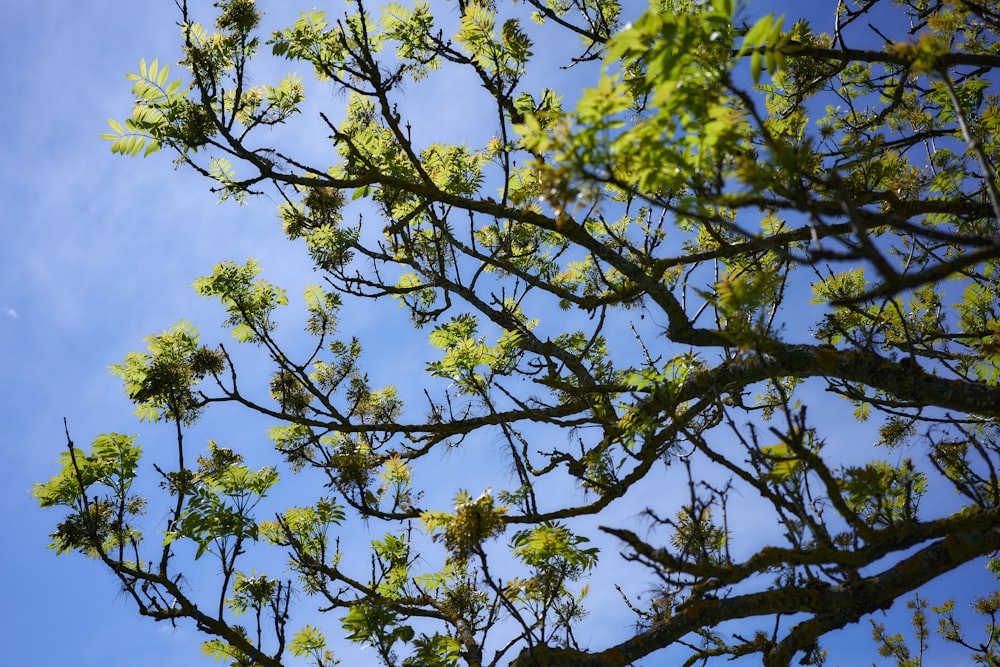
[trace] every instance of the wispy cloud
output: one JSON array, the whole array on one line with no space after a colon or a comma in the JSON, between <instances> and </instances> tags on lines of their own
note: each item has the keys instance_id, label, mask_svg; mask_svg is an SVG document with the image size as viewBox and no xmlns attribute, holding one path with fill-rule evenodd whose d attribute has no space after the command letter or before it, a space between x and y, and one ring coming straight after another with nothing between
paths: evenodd
<instances>
[{"instance_id":1,"label":"wispy cloud","mask_svg":"<svg viewBox=\"0 0 1000 667\"><path fill-rule=\"evenodd\" d=\"M6 305L0 308L0 312L7 316L11 318L17 318L18 314L16 310Z\"/></svg>"}]
</instances>

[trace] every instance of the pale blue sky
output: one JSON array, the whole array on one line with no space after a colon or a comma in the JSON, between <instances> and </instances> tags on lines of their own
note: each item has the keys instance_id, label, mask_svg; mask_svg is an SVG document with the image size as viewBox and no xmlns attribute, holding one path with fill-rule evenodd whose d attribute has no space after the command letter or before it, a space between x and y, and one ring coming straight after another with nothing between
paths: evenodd
<instances>
[{"instance_id":1,"label":"pale blue sky","mask_svg":"<svg viewBox=\"0 0 1000 667\"><path fill-rule=\"evenodd\" d=\"M46 2L1 4L0 19L5 34L0 49L0 80L5 91L0 138L2 225L0 248L0 423L4 424L3 452L8 472L0 489L0 515L5 535L0 557L6 581L0 596L0 628L10 665L167 665L203 663L194 634L141 620L104 569L78 556L58 558L45 548L58 514L39 511L28 493L32 483L47 479L65 442L61 421L65 416L79 446L104 431L140 432L117 382L106 370L147 335L184 317L215 325L220 316L187 287L224 255L237 259L283 249L272 215L242 216L237 208L217 206L202 182L172 167L169 158L140 162L112 156L99 135L106 130L106 117L126 115L130 102L126 73L136 69L140 57L176 59L176 11L172 2Z\"/></svg>"},{"instance_id":2,"label":"pale blue sky","mask_svg":"<svg viewBox=\"0 0 1000 667\"><path fill-rule=\"evenodd\" d=\"M192 281L223 259L259 258L267 276L288 286L294 301L297 285L314 280L300 249L284 241L270 199L243 208L217 204L204 181L185 170L175 170L166 154L142 161L113 156L99 135L107 130L106 117L124 117L131 103L125 73L135 71L140 57L170 62L177 58L176 9L170 0L145 2L43 0L37 3L5 2L0 7L0 24L5 27L0 53L0 85L5 94L0 135L0 363L0 419L6 434L0 441L7 470L0 492L0 570L6 575L0 598L0 637L4 638L5 665L158 666L213 663L199 654L200 638L187 625L177 630L140 618L105 569L76 555L58 558L45 548L58 513L40 511L30 496L30 485L48 478L65 443L62 420L65 416L78 446L85 446L100 432L141 433L151 451L170 440L154 427L137 424L115 378L106 371L146 336L183 318L200 324L209 341L226 338L214 329L223 314L188 288ZM381 345L416 356L425 354L422 336L404 337L407 325L402 312L385 302L379 308L345 312L345 334L382 333ZM476 133L460 104L441 103L454 93L451 81L434 90L415 93L410 104L437 114L444 140L457 128ZM612 593L596 593L595 618L612 619L591 629L597 646L601 632L612 636L627 631L628 620ZM224 446L244 440L264 447L261 422L226 421L225 413L210 425L226 424ZM967 568L937 585L938 591L989 583L979 572ZM373 374L386 375L401 362L396 356L369 356ZM492 469L483 468L481 481L468 474L468 489L478 494ZM339 108L342 98L320 92L315 100ZM864 626L849 641L862 636L861 655L872 653ZM312 6L297 1L285 7L291 16ZM321 620L337 635L340 623L330 616ZM857 440L871 443L870 433L858 432ZM309 150L312 138L302 138L302 150Z\"/></svg>"}]
</instances>

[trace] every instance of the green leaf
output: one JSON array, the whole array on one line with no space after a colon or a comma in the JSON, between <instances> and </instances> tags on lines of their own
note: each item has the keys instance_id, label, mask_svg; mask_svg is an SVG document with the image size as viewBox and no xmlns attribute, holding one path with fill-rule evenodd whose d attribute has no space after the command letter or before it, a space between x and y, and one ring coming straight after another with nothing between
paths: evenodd
<instances>
[{"instance_id":1,"label":"green leaf","mask_svg":"<svg viewBox=\"0 0 1000 667\"><path fill-rule=\"evenodd\" d=\"M288 648L294 656L300 657L304 655L310 655L325 650L326 646L326 640L324 634L318 629L311 625L307 625L294 634Z\"/></svg>"},{"instance_id":2,"label":"green leaf","mask_svg":"<svg viewBox=\"0 0 1000 667\"><path fill-rule=\"evenodd\" d=\"M754 83L759 83L763 62L763 58L761 52L758 50L754 50L751 55L751 76Z\"/></svg>"}]
</instances>

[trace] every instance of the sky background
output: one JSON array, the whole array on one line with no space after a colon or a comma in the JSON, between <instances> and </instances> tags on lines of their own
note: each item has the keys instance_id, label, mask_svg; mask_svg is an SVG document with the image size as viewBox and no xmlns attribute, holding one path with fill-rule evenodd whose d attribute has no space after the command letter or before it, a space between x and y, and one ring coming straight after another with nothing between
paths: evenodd
<instances>
[{"instance_id":1,"label":"sky background","mask_svg":"<svg viewBox=\"0 0 1000 667\"><path fill-rule=\"evenodd\" d=\"M114 431L143 434L150 448L170 440L154 427L136 423L118 382L107 370L146 336L183 318L201 324L208 342L226 338L213 327L223 318L220 309L196 296L189 285L221 259L259 258L267 274L290 287L313 280L301 249L285 241L274 213L275 201L266 199L243 208L216 202L205 181L186 170L175 170L166 153L144 161L113 156L99 135L107 130L106 118L126 116L131 100L125 74L136 70L140 58L173 62L177 57L176 8L169 0L138 3L119 0L79 2L44 0L0 3L0 85L5 94L0 135L0 418L5 475L0 487L0 571L5 574L0 593L0 638L4 638L4 664L95 666L213 664L199 654L200 637L188 627L175 628L140 618L106 569L75 554L58 558L45 547L60 515L39 510L30 495L31 484L48 479L65 444L64 417L78 446L86 446L99 433ZM403 313L391 307L350 311L350 332L382 336L397 353L369 360L374 375L408 358L426 354L422 336L401 337L407 326ZM442 128L471 137L479 131L458 104L446 104L463 82L453 81L437 91L423 91L408 101L416 108L435 112ZM261 422L228 421L226 446L242 440L265 446ZM957 585L967 589L988 583L977 571L964 570L938 585L939 598ZM283 8L291 18L312 4L289 1ZM335 634L340 623L329 617L324 621ZM331 95L325 101L338 108L342 100ZM871 442L870 434L858 431L857 440ZM468 486L474 494L482 488L474 479ZM363 653L359 664L374 663Z\"/></svg>"},{"instance_id":2,"label":"sky background","mask_svg":"<svg viewBox=\"0 0 1000 667\"><path fill-rule=\"evenodd\" d=\"M140 619L105 569L79 556L57 558L46 546L59 514L40 511L30 497L30 486L54 474L53 464L65 446L64 417L77 444L85 447L99 433L115 430L128 433L147 432L130 417L132 409L107 367L138 346L142 338L183 318L215 325L221 315L188 287L217 261L257 256L266 262L287 249L268 202L251 215L234 206L221 206L189 172L174 169L168 156L142 162L113 156L99 135L107 130L107 117L125 117L132 101L124 74L137 70L140 57L177 60L176 8L172 2L67 2L48 0L37 3L0 3L4 38L0 44L0 79L6 93L0 137L2 229L0 244L0 423L4 424L3 448L6 473L0 489L0 514L4 528L0 560L6 581L0 596L0 631L7 653L2 662L11 665L142 665L212 664L200 654L195 633Z\"/></svg>"}]
</instances>

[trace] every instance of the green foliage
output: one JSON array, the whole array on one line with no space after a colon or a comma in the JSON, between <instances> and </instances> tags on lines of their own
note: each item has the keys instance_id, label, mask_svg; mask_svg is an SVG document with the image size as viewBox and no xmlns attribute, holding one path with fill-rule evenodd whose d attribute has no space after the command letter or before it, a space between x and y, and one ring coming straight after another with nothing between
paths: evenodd
<instances>
[{"instance_id":1,"label":"green foliage","mask_svg":"<svg viewBox=\"0 0 1000 667\"><path fill-rule=\"evenodd\" d=\"M232 645L220 640L211 640L203 643L201 647L202 653L216 661L225 660L230 660L229 665L233 667L244 667L253 664L247 655Z\"/></svg>"},{"instance_id":2,"label":"green foliage","mask_svg":"<svg viewBox=\"0 0 1000 667\"><path fill-rule=\"evenodd\" d=\"M918 501L925 492L927 485L926 475L914 470L912 462L907 458L900 467L895 467L883 462L871 463L862 468L850 468L845 471L843 481L846 501L868 525L888 528L913 521L917 514Z\"/></svg>"},{"instance_id":3,"label":"green foliage","mask_svg":"<svg viewBox=\"0 0 1000 667\"><path fill-rule=\"evenodd\" d=\"M218 351L197 344L200 336L195 325L182 321L168 330L146 337L147 352L130 352L123 363L111 365L112 372L122 379L127 395L137 406L136 415L143 421L179 421L190 424L196 420L204 406L202 397L194 391L198 383L207 376L219 373L223 367L222 357Z\"/></svg>"},{"instance_id":4,"label":"green foliage","mask_svg":"<svg viewBox=\"0 0 1000 667\"><path fill-rule=\"evenodd\" d=\"M671 543L680 553L682 557L690 557L699 562L714 563L723 562L727 538L726 530L713 522L711 506L696 507L688 506L678 511L675 532L670 539Z\"/></svg>"},{"instance_id":5,"label":"green foliage","mask_svg":"<svg viewBox=\"0 0 1000 667\"><path fill-rule=\"evenodd\" d=\"M403 664L409 667L448 667L458 664L461 657L461 646L454 638L436 633L432 636L422 635L413 640L414 651L412 656L406 659Z\"/></svg>"},{"instance_id":6,"label":"green foliage","mask_svg":"<svg viewBox=\"0 0 1000 667\"><path fill-rule=\"evenodd\" d=\"M327 649L326 639L323 633L313 626L307 625L294 635L289 645L289 650L295 657L309 656L317 667L332 667L340 661L334 659L332 652Z\"/></svg>"},{"instance_id":7,"label":"green foliage","mask_svg":"<svg viewBox=\"0 0 1000 667\"><path fill-rule=\"evenodd\" d=\"M505 506L496 507L489 489L474 500L463 490L456 495L454 513L436 512L425 512L420 517L422 522L432 537L443 541L448 552L450 561L460 565L466 564L471 556L481 552L483 543L503 532L505 528L503 517L508 511Z\"/></svg>"},{"instance_id":8,"label":"green foliage","mask_svg":"<svg viewBox=\"0 0 1000 667\"><path fill-rule=\"evenodd\" d=\"M251 0L220 0L211 8L179 3L182 80L154 60L130 77L134 107L126 121L111 121L111 151L136 158L164 149L208 180L219 198L249 204L265 192L278 201L278 221L319 276L302 290L304 333L287 330L289 298L254 261L220 263L193 288L219 303L239 351L203 346L196 327L181 321L114 366L141 421L166 423L146 437L176 441L150 461L161 487L140 498L133 482L146 476L133 436L101 435L86 453L69 444L57 475L34 491L39 504L66 512L52 539L56 552L79 551L103 561L144 616L173 623L189 621L207 636L204 653L235 665L284 665L288 655L321 667L337 664L343 646L368 648L384 665L624 665L674 654L687 665L741 658L770 665L824 664L824 637L873 615L968 563L1000 572L1000 318L999 70L1000 18L982 2L863 2L830 6L833 35L732 0L656 0L641 8L600 0L461 1L446 11L421 0L373 9L353 1L340 16L316 8L262 35L263 11ZM192 466L188 439L204 410L224 405L265 418L273 452L210 445ZM991 623L981 644L965 638L963 605L934 606L940 640L964 646L980 664L996 663L996 594L971 606ZM910 604L916 644L873 623L876 651L898 665L920 665L933 646L927 603L919 596ZM429 357L408 365L386 300L426 331ZM595 611L618 633L606 647L579 640ZM153 505L163 542L144 541L137 519ZM256 566L281 551L293 582ZM332 625L297 616L312 602L341 621ZM858 442L874 442L885 456L859 465ZM593 546L600 531L620 541L622 554ZM442 119L458 115L477 123L464 136ZM494 485L476 499L463 490L483 478ZM579 46L564 62L550 62L569 43ZM323 107L318 119L306 117L306 99Z\"/></svg>"},{"instance_id":9,"label":"green foliage","mask_svg":"<svg viewBox=\"0 0 1000 667\"><path fill-rule=\"evenodd\" d=\"M71 448L60 457L61 470L49 482L34 485L32 494L42 507L65 507L71 511L52 535L53 541L50 545L58 553L77 550L92 557L121 550L142 540L142 535L130 522L145 511L146 499L130 493L142 454L140 445L135 443L135 437L112 433L98 436L93 442L89 454Z\"/></svg>"},{"instance_id":10,"label":"green foliage","mask_svg":"<svg viewBox=\"0 0 1000 667\"><path fill-rule=\"evenodd\" d=\"M940 606L930 606L930 611L938 617L935 632L948 642L970 649L973 662L978 665L994 665L1000 658L1000 632L997 625L997 615L1000 610L1000 594L995 592L987 596L977 597L971 606L976 615L984 617L985 632L981 641L973 643L956 618L954 600L948 600ZM932 644L928 641L931 635L927 610L929 602L917 595L905 605L912 611L911 621L916 647L912 649L902 633L891 635L887 633L885 624L872 621L872 635L878 646L879 655L893 660L896 667L921 667L926 664L937 664Z\"/></svg>"},{"instance_id":11,"label":"green foliage","mask_svg":"<svg viewBox=\"0 0 1000 667\"><path fill-rule=\"evenodd\" d=\"M415 632L411 626L398 625L399 616L388 608L375 604L367 603L353 606L342 620L342 627L347 633L347 638L358 643L372 646L387 664L395 662L394 646L398 643L407 643L413 640Z\"/></svg>"},{"instance_id":12,"label":"green foliage","mask_svg":"<svg viewBox=\"0 0 1000 667\"><path fill-rule=\"evenodd\" d=\"M286 305L288 301L284 291L263 280L254 280L261 270L255 260L249 259L241 266L233 262L226 262L216 265L211 276L201 277L192 285L199 295L207 297L214 296L224 305L229 316L226 323L236 341L261 343L275 326L270 316L276 307Z\"/></svg>"},{"instance_id":13,"label":"green foliage","mask_svg":"<svg viewBox=\"0 0 1000 667\"><path fill-rule=\"evenodd\" d=\"M444 351L443 360L429 363L427 368L432 376L451 379L462 393L474 394L480 392L498 375L509 375L517 364L521 351L519 334L515 331L507 331L497 342L496 346L486 346L484 337L478 335L478 323L474 315L462 314L447 323L436 326L429 336L430 345ZM516 306L512 306L511 315L516 317ZM523 323L530 328L532 323Z\"/></svg>"},{"instance_id":14,"label":"green foliage","mask_svg":"<svg viewBox=\"0 0 1000 667\"><path fill-rule=\"evenodd\" d=\"M179 491L190 496L186 507L165 537L167 543L180 538L190 539L197 544L195 560L208 551L225 561L233 550L238 551L245 540L258 540L258 525L251 512L279 478L273 467L254 472L242 464L241 456L210 441L208 457L198 457L198 468L185 480ZM238 594L234 599L241 600Z\"/></svg>"},{"instance_id":15,"label":"green foliage","mask_svg":"<svg viewBox=\"0 0 1000 667\"><path fill-rule=\"evenodd\" d=\"M524 73L524 66L532 55L532 42L521 29L517 19L509 19L502 24L499 36L496 31L495 18L496 13L488 3L472 3L466 9L462 16L459 30L456 35L456 39L475 64L482 68L486 73L495 77L499 86L512 88Z\"/></svg>"},{"instance_id":16,"label":"green foliage","mask_svg":"<svg viewBox=\"0 0 1000 667\"><path fill-rule=\"evenodd\" d=\"M134 157L141 153L147 157L161 148L163 132L172 118L183 114L188 90L182 90L183 81L179 79L169 82L169 66L165 65L161 68L157 60L153 60L148 66L144 59L140 61L139 74L129 74L126 78L135 82L131 92L137 99L130 118L121 123L109 118L109 124L114 132L100 135L105 139L112 141L111 152ZM205 129L191 127L188 138L198 137Z\"/></svg>"},{"instance_id":17,"label":"green foliage","mask_svg":"<svg viewBox=\"0 0 1000 667\"><path fill-rule=\"evenodd\" d=\"M572 534L566 527L557 523L544 523L530 530L519 531L512 536L511 544L514 555L530 568L531 575L524 579L516 579L507 584L512 597L526 605L539 623L545 623L550 615L555 617L550 623L555 632L571 633L573 625L581 620L586 614L583 602L589 590L585 584L576 595L566 585L579 580L597 565L599 549L592 547L583 547L590 539Z\"/></svg>"}]
</instances>

